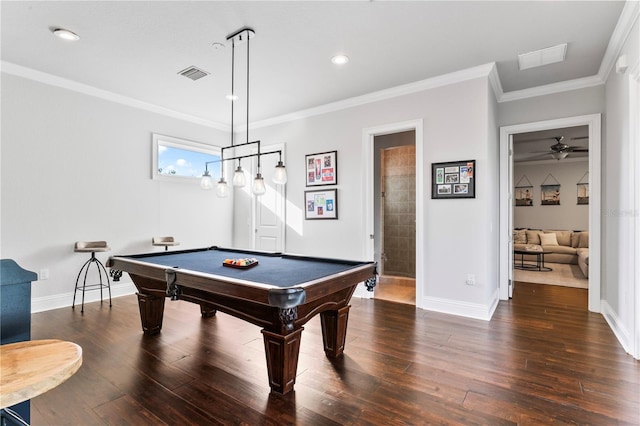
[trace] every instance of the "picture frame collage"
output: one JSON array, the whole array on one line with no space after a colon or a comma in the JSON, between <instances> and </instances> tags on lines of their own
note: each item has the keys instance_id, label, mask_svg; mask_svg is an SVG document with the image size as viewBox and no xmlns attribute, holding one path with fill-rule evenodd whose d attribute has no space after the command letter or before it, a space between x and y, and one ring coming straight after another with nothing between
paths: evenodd
<instances>
[{"instance_id":1,"label":"picture frame collage","mask_svg":"<svg viewBox=\"0 0 640 426\"><path fill-rule=\"evenodd\" d=\"M432 163L432 199L475 198L476 164L476 160L459 161L438 163Z\"/></svg>"},{"instance_id":2,"label":"picture frame collage","mask_svg":"<svg viewBox=\"0 0 640 426\"><path fill-rule=\"evenodd\" d=\"M337 151L329 151L326 152L305 155L306 187L312 187L337 185ZM308 190L304 192L305 220L332 219L338 219L338 211L337 188L331 188L327 189Z\"/></svg>"}]
</instances>

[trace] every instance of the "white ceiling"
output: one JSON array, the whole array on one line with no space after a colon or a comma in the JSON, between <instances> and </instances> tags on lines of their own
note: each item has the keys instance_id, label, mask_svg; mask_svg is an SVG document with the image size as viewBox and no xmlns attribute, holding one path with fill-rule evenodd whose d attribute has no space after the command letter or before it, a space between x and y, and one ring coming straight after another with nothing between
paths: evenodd
<instances>
[{"instance_id":1,"label":"white ceiling","mask_svg":"<svg viewBox=\"0 0 640 426\"><path fill-rule=\"evenodd\" d=\"M225 97L231 86L231 48L213 50L212 42L226 43L226 36L245 26L253 27L257 35L251 42L250 122L262 120L484 64L495 61L504 93L596 75L625 3L617 1L449 2L411 2L357 1L298 2L118 1L1 1L1 57L4 65L11 64L57 76L198 118L229 125L231 108ZM517 67L517 54L567 42L568 46L566 62L520 71ZM236 48L236 84L243 87L246 49L244 44ZM52 37L51 27L64 27L77 33L82 38L74 44ZM195 82L176 74L192 64L212 74ZM351 62L341 67L332 64L329 59L338 52L348 55ZM236 111L236 124L244 122L246 115L244 101L238 101ZM237 90L242 99L245 90Z\"/></svg>"}]
</instances>

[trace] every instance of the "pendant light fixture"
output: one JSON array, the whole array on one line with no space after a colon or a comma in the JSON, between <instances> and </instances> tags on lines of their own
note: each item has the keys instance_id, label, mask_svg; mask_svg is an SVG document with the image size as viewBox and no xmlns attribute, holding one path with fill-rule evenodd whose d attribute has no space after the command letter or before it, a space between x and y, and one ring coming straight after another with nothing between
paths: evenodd
<instances>
[{"instance_id":1,"label":"pendant light fixture","mask_svg":"<svg viewBox=\"0 0 640 426\"><path fill-rule=\"evenodd\" d=\"M216 188L216 192L219 197L228 197L229 188L224 177L224 162L238 159L238 166L235 171L232 183L234 187L244 187L246 183L246 178L240 162L242 158L257 157L256 175L252 185L252 193L257 196L262 195L266 192L266 186L261 171L261 156L279 153L279 159L274 172L273 183L283 185L287 182L286 170L282 158L282 150L262 153L260 141L249 141L249 91L250 47L249 40L255 36L254 30L250 28L243 28L228 36L226 40L231 41L232 49L231 94L226 97L231 100L231 145L222 148L220 160L205 162L205 171L201 180L201 188L206 189L211 189L213 185L208 170L208 163L221 162L221 176ZM235 49L236 43L244 43L245 41L247 46L246 95L246 142L241 144L234 144L234 102L238 98L235 92ZM245 147L257 143L257 153L242 155L226 158L224 154L226 149Z\"/></svg>"}]
</instances>

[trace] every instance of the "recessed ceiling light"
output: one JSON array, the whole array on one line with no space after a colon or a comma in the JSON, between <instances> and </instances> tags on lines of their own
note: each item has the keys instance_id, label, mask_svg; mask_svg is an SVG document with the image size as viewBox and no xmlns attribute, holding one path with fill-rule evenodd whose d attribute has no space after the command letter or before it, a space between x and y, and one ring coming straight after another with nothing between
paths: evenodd
<instances>
[{"instance_id":1,"label":"recessed ceiling light","mask_svg":"<svg viewBox=\"0 0 640 426\"><path fill-rule=\"evenodd\" d=\"M71 41L76 41L80 39L78 35L71 31L65 29L59 28L54 28L53 30L52 28L52 33L59 38L64 40Z\"/></svg>"},{"instance_id":2,"label":"recessed ceiling light","mask_svg":"<svg viewBox=\"0 0 640 426\"><path fill-rule=\"evenodd\" d=\"M336 64L337 65L342 65L347 63L348 61L349 63L349 59L347 56L343 55L337 55L331 58L332 63Z\"/></svg>"},{"instance_id":3,"label":"recessed ceiling light","mask_svg":"<svg viewBox=\"0 0 640 426\"><path fill-rule=\"evenodd\" d=\"M229 94L225 96L225 98L231 101L235 101L238 100L238 96L236 95Z\"/></svg>"}]
</instances>

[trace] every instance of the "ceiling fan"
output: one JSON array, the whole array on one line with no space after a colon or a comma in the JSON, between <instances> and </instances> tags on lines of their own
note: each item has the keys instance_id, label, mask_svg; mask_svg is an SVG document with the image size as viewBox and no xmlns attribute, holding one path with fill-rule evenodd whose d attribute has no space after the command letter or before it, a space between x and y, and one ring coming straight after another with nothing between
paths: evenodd
<instances>
[{"instance_id":1,"label":"ceiling fan","mask_svg":"<svg viewBox=\"0 0 640 426\"><path fill-rule=\"evenodd\" d=\"M561 160L567 157L570 153L577 152L588 152L588 147L574 146L563 143L564 136L556 136L558 137L549 138L556 141L556 143L550 146L548 151L544 151L536 152L536 157L544 157L547 155L551 155L551 157L557 160ZM588 139L588 137L575 137L577 138L572 138L572 140Z\"/></svg>"}]
</instances>

